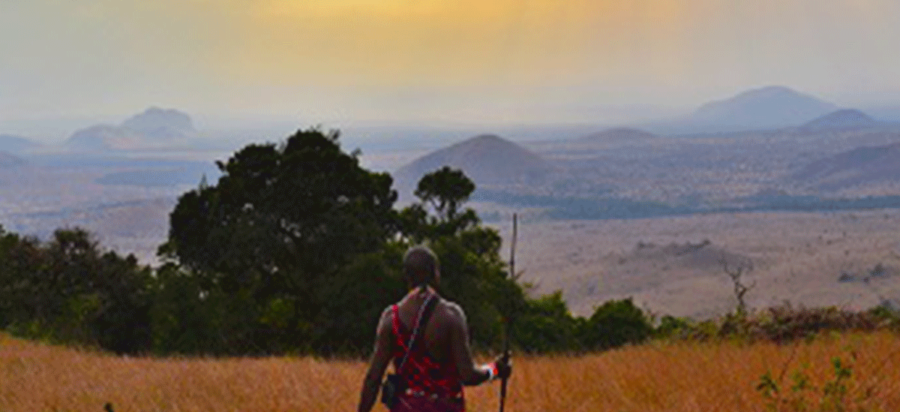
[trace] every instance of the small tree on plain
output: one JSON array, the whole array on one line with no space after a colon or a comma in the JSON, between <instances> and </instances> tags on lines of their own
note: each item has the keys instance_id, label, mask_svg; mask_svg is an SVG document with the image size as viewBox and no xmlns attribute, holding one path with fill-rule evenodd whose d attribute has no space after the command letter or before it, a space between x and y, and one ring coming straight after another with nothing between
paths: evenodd
<instances>
[{"instance_id":1,"label":"small tree on plain","mask_svg":"<svg viewBox=\"0 0 900 412\"><path fill-rule=\"evenodd\" d=\"M747 309L745 295L757 285L755 281L748 285L745 281L745 276L754 271L754 264L750 259L744 258L740 258L735 262L730 262L724 255L719 260L724 272L728 275L732 282L733 286L733 292L737 302L736 314L740 316L746 315Z\"/></svg>"}]
</instances>

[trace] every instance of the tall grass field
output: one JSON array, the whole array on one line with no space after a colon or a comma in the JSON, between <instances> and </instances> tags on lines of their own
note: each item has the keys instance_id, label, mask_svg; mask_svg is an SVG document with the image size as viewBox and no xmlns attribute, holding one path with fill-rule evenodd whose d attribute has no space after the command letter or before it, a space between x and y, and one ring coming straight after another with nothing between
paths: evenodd
<instances>
[{"instance_id":1,"label":"tall grass field","mask_svg":"<svg viewBox=\"0 0 900 412\"><path fill-rule=\"evenodd\" d=\"M654 343L592 355L565 357L516 357L514 375L511 380L507 408L510 412L615 411L736 411L799 410L900 411L900 339L892 333L826 335L810 341L781 345L769 343ZM67 411L101 411L108 402L118 411L355 411L365 364L360 361L342 361L288 357L253 359L179 359L127 358L36 343L0 335L0 412ZM498 383L467 389L468 411L495 411L498 406ZM758 388L767 372L779 390L774 392ZM380 404L375 411L385 410Z\"/></svg>"}]
</instances>

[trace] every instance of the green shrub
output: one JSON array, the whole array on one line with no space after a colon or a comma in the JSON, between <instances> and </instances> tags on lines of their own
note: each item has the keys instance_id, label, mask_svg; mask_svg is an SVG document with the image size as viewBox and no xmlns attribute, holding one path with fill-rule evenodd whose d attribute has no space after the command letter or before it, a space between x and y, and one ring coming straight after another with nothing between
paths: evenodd
<instances>
[{"instance_id":1,"label":"green shrub","mask_svg":"<svg viewBox=\"0 0 900 412\"><path fill-rule=\"evenodd\" d=\"M522 350L529 353L568 352L580 350L580 346L576 334L579 322L584 322L583 318L574 318L569 311L560 291L551 294L537 299L529 299L526 304L525 313L517 317L514 332L516 341Z\"/></svg>"},{"instance_id":2,"label":"green shrub","mask_svg":"<svg viewBox=\"0 0 900 412\"><path fill-rule=\"evenodd\" d=\"M628 344L634 344L643 342L652 336L653 330L649 317L629 299L608 301L597 308L592 316L583 325L580 335L583 347L589 350L603 350L615 348Z\"/></svg>"},{"instance_id":3,"label":"green shrub","mask_svg":"<svg viewBox=\"0 0 900 412\"><path fill-rule=\"evenodd\" d=\"M659 323L654 332L654 337L659 338L688 339L695 335L696 328L693 325L688 319L666 315L661 318Z\"/></svg>"}]
</instances>

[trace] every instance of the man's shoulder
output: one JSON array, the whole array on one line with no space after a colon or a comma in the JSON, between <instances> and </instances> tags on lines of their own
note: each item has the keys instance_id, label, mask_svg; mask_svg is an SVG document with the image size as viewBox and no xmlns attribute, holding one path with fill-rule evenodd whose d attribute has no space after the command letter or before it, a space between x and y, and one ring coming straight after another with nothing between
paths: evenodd
<instances>
[{"instance_id":1,"label":"man's shoulder","mask_svg":"<svg viewBox=\"0 0 900 412\"><path fill-rule=\"evenodd\" d=\"M445 309L458 311L462 311L462 310L461 306L457 303L448 299L444 298L440 298L439 302Z\"/></svg>"},{"instance_id":2,"label":"man's shoulder","mask_svg":"<svg viewBox=\"0 0 900 412\"><path fill-rule=\"evenodd\" d=\"M394 304L388 306L382 311L380 316L378 326L379 324L379 330L388 329L392 328L392 319L393 313L392 315Z\"/></svg>"},{"instance_id":3,"label":"man's shoulder","mask_svg":"<svg viewBox=\"0 0 900 412\"><path fill-rule=\"evenodd\" d=\"M451 320L465 320L465 313L461 306L455 302L442 298L441 298L439 302L439 308L441 312Z\"/></svg>"}]
</instances>

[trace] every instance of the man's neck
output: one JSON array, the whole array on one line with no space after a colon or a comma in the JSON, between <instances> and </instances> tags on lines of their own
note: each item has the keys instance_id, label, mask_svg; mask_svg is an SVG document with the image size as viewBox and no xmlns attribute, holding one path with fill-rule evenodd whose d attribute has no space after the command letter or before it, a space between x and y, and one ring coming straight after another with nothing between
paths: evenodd
<instances>
[{"instance_id":1,"label":"man's neck","mask_svg":"<svg viewBox=\"0 0 900 412\"><path fill-rule=\"evenodd\" d=\"M432 294L437 295L435 289L430 286L423 288L420 286L415 286L410 289L407 296L418 296L416 295L426 296Z\"/></svg>"}]
</instances>

